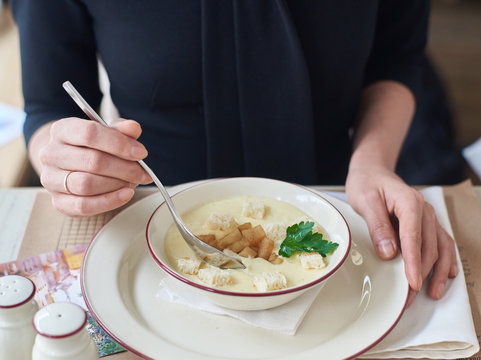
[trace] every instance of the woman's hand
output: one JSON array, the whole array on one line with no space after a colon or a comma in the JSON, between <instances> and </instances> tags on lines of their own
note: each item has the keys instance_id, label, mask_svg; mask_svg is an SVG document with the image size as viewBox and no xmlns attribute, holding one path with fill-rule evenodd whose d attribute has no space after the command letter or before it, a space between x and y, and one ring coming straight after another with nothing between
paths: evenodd
<instances>
[{"instance_id":1,"label":"woman's hand","mask_svg":"<svg viewBox=\"0 0 481 360\"><path fill-rule=\"evenodd\" d=\"M137 162L147 156L147 152L144 146L136 140L141 135L141 128L139 124L132 120L119 119L112 128L108 128L96 122L77 118L66 118L48 124L39 130L32 138L29 148L30 157L40 176L41 183L51 195L53 204L62 213L72 216L89 216L117 208L128 202L133 197L135 185L150 183L152 180Z\"/></svg>"},{"instance_id":2,"label":"woman's hand","mask_svg":"<svg viewBox=\"0 0 481 360\"><path fill-rule=\"evenodd\" d=\"M396 256L399 246L405 263L405 273L411 289L408 305L414 300L415 295L421 288L423 281L430 276L428 291L433 300L443 297L446 281L450 278L454 278L458 273L454 241L438 222L433 207L425 202L421 193L406 184L390 170L379 166L364 166L360 168L350 167L346 185L346 191L349 203L364 219L367 223L374 247L380 258L387 260Z\"/></svg>"}]
</instances>

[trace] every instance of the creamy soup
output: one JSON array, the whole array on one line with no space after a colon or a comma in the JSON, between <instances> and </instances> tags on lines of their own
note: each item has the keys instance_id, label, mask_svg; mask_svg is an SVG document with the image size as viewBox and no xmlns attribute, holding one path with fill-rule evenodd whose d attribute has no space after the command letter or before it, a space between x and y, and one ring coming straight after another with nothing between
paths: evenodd
<instances>
[{"instance_id":1,"label":"creamy soup","mask_svg":"<svg viewBox=\"0 0 481 360\"><path fill-rule=\"evenodd\" d=\"M269 198L242 196L237 196L218 200L195 207L182 215L183 220L195 235L214 234L218 240L231 231L236 225L251 223L253 227L259 225L268 230L276 231L265 231L274 242L273 254L277 254L280 244L285 239L285 227L304 221L313 221L306 214L296 207L288 203ZM301 265L300 255L294 255L289 258L279 257L280 263L273 263L260 257L252 258L240 256L226 248L226 254L239 258L246 265L246 269L240 270L221 270L229 273L229 280L216 287L230 291L253 292L260 291L259 287L254 285L256 277L281 273L285 278L287 287L297 286L311 281L317 278L325 272L325 268L306 268ZM197 257L181 236L176 227L172 225L167 232L165 242L166 251L170 264L176 271L193 281L205 285L205 276L209 276L209 269L218 269L207 264L198 262L202 271L188 274L180 262L186 260L191 262ZM219 225L217 229L212 223L212 214L225 219L231 217L235 220L235 224L226 229ZM325 240L329 240L326 232L315 222L314 231L323 233ZM329 260L329 255L323 260L327 266ZM279 232L280 227L284 230Z\"/></svg>"}]
</instances>

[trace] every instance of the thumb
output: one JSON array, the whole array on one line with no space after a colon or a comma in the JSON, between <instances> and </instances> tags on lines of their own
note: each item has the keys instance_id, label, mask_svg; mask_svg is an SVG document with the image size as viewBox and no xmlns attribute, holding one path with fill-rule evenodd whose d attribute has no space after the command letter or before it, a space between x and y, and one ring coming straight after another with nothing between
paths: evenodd
<instances>
[{"instance_id":1,"label":"thumb","mask_svg":"<svg viewBox=\"0 0 481 360\"><path fill-rule=\"evenodd\" d=\"M398 252L397 237L386 208L384 201L377 195L372 201L364 202L363 206L357 210L366 221L374 248L376 252L381 259L388 260L394 258Z\"/></svg>"},{"instance_id":2,"label":"thumb","mask_svg":"<svg viewBox=\"0 0 481 360\"><path fill-rule=\"evenodd\" d=\"M111 126L119 131L125 135L126 135L132 138L137 139L139 138L142 132L142 130L140 124L134 120L126 119L119 118L112 122Z\"/></svg>"}]
</instances>

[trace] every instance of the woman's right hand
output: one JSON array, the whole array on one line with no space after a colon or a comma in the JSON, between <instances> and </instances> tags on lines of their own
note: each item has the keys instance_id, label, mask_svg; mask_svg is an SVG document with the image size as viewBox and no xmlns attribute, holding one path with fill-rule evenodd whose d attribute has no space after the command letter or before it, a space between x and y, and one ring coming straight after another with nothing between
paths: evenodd
<instances>
[{"instance_id":1,"label":"woman's right hand","mask_svg":"<svg viewBox=\"0 0 481 360\"><path fill-rule=\"evenodd\" d=\"M139 184L147 184L153 181L137 162L147 156L147 151L143 145L136 140L141 134L141 126L133 120L119 119L109 128L94 121L77 118L65 118L49 124L39 131L32 138L29 151L32 162L40 174L40 181L47 191L51 194L54 207L61 212L70 216L88 216L97 214L117 208L128 202L133 196L135 187Z\"/></svg>"}]
</instances>

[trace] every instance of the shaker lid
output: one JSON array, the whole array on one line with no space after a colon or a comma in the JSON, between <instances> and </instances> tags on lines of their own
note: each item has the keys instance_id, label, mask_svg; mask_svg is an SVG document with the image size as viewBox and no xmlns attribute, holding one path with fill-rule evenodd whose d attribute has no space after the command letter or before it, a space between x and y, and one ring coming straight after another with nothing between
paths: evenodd
<instances>
[{"instance_id":1,"label":"shaker lid","mask_svg":"<svg viewBox=\"0 0 481 360\"><path fill-rule=\"evenodd\" d=\"M85 327L87 320L87 314L80 306L70 303L52 303L39 310L34 316L33 323L36 332L40 335L51 338L62 338L70 336L80 331Z\"/></svg>"},{"instance_id":2,"label":"shaker lid","mask_svg":"<svg viewBox=\"0 0 481 360\"><path fill-rule=\"evenodd\" d=\"M33 282L29 279L25 277L17 275L8 275L6 276L0 277L0 309L5 308L10 308L17 307L26 303L30 301L33 297L35 293L35 286Z\"/></svg>"}]
</instances>

